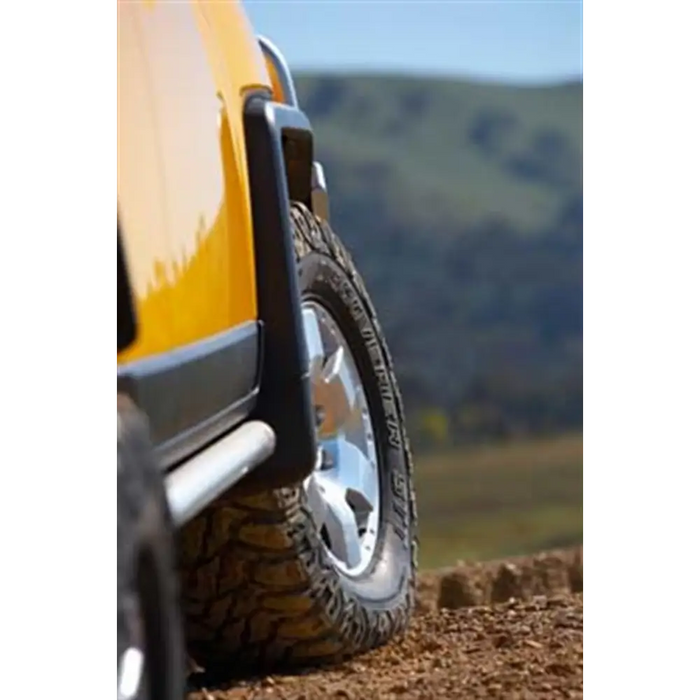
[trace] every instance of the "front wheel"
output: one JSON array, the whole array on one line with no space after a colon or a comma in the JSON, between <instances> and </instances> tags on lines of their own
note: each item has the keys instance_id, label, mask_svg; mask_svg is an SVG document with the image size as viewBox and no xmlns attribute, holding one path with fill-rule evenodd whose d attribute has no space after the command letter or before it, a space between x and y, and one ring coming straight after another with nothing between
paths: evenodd
<instances>
[{"instance_id":1,"label":"front wheel","mask_svg":"<svg viewBox=\"0 0 700 700\"><path fill-rule=\"evenodd\" d=\"M254 495L239 494L233 489L187 526L182 533L183 582L188 638L193 654L203 666L264 667L334 661L385 643L408 626L414 598L415 554L415 512L409 447L405 433L402 405L388 350L367 292L347 252L329 228L301 205L293 204L292 217L319 443L316 470L301 484Z\"/></svg>"}]
</instances>

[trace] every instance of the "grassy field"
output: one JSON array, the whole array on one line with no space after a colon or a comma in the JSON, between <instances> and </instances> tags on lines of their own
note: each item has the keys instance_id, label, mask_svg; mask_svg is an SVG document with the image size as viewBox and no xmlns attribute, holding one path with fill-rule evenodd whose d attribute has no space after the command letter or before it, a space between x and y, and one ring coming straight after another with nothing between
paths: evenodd
<instances>
[{"instance_id":1,"label":"grassy field","mask_svg":"<svg viewBox=\"0 0 700 700\"><path fill-rule=\"evenodd\" d=\"M545 439L530 440L468 450L416 455L416 486L418 503L421 568L431 568L451 564L460 559L482 559L534 552L546 548L581 543L583 536L583 443L581 433Z\"/></svg>"}]
</instances>

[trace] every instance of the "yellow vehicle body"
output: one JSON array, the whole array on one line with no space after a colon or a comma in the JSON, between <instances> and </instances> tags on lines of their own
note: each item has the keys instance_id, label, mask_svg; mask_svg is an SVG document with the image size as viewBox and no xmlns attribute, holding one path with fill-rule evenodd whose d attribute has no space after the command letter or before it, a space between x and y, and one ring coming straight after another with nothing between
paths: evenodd
<instances>
[{"instance_id":1,"label":"yellow vehicle body","mask_svg":"<svg viewBox=\"0 0 700 700\"><path fill-rule=\"evenodd\" d=\"M290 223L290 201L299 201L321 216L328 211L321 165L313 161L313 136L310 124L298 105L289 68L274 44L256 35L239 0L174 2L163 0L118 0L118 283L118 391L129 395L149 418L154 445L167 470L247 419L256 417L270 424L277 434L279 460L312 468L313 419L308 390L308 371Z\"/></svg>"},{"instance_id":2,"label":"yellow vehicle body","mask_svg":"<svg viewBox=\"0 0 700 700\"><path fill-rule=\"evenodd\" d=\"M257 318L252 221L242 116L244 100L252 90L274 90L269 68L240 3L193 0L188 3L125 0L118 3L118 205L124 248L139 331L134 343L118 355L118 365L170 351L220 333Z\"/></svg>"}]
</instances>

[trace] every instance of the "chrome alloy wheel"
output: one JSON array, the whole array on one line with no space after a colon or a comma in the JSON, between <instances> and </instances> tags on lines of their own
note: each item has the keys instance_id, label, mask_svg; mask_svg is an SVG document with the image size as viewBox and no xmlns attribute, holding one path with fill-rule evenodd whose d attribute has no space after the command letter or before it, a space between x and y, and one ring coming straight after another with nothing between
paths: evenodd
<instances>
[{"instance_id":1,"label":"chrome alloy wheel","mask_svg":"<svg viewBox=\"0 0 700 700\"><path fill-rule=\"evenodd\" d=\"M370 564L377 544L380 502L380 487L377 454L369 407L358 370L348 344L331 314L319 302L308 300L303 303L302 309L305 335L310 364L310 378L317 419L318 456L315 469L304 483L310 510L330 556L341 571L354 576L361 574Z\"/></svg>"},{"instance_id":2,"label":"chrome alloy wheel","mask_svg":"<svg viewBox=\"0 0 700 700\"><path fill-rule=\"evenodd\" d=\"M129 601L129 608L126 622L128 630L129 645L118 660L117 679L117 700L136 700L140 695L145 678L145 652L144 623L142 615L141 602L135 594Z\"/></svg>"}]
</instances>

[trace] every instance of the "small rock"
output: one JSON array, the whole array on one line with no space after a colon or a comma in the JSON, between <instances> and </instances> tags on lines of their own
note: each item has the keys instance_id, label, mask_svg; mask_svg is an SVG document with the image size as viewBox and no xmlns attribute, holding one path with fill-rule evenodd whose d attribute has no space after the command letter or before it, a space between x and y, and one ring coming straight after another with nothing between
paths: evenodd
<instances>
[{"instance_id":1,"label":"small rock","mask_svg":"<svg viewBox=\"0 0 700 700\"><path fill-rule=\"evenodd\" d=\"M573 557L573 561L569 564L568 571L569 582L570 590L575 593L579 593L583 591L583 556L582 551L577 551Z\"/></svg>"},{"instance_id":2,"label":"small rock","mask_svg":"<svg viewBox=\"0 0 700 700\"><path fill-rule=\"evenodd\" d=\"M513 643L512 637L508 634L503 633L498 635L494 640L494 646L497 648L503 648L512 646L512 641Z\"/></svg>"},{"instance_id":3,"label":"small rock","mask_svg":"<svg viewBox=\"0 0 700 700\"><path fill-rule=\"evenodd\" d=\"M500 565L493 582L492 593L492 601L495 603L500 603L508 601L512 598L522 598L520 575L518 567L511 563L505 563Z\"/></svg>"},{"instance_id":4,"label":"small rock","mask_svg":"<svg viewBox=\"0 0 700 700\"><path fill-rule=\"evenodd\" d=\"M473 585L466 573L457 570L449 573L441 578L438 599L438 607L451 610L474 606L480 603L478 591Z\"/></svg>"},{"instance_id":5,"label":"small rock","mask_svg":"<svg viewBox=\"0 0 700 700\"><path fill-rule=\"evenodd\" d=\"M353 694L347 689L342 688L337 690L336 689L334 696L337 698L343 698L346 700L353 700Z\"/></svg>"}]
</instances>

